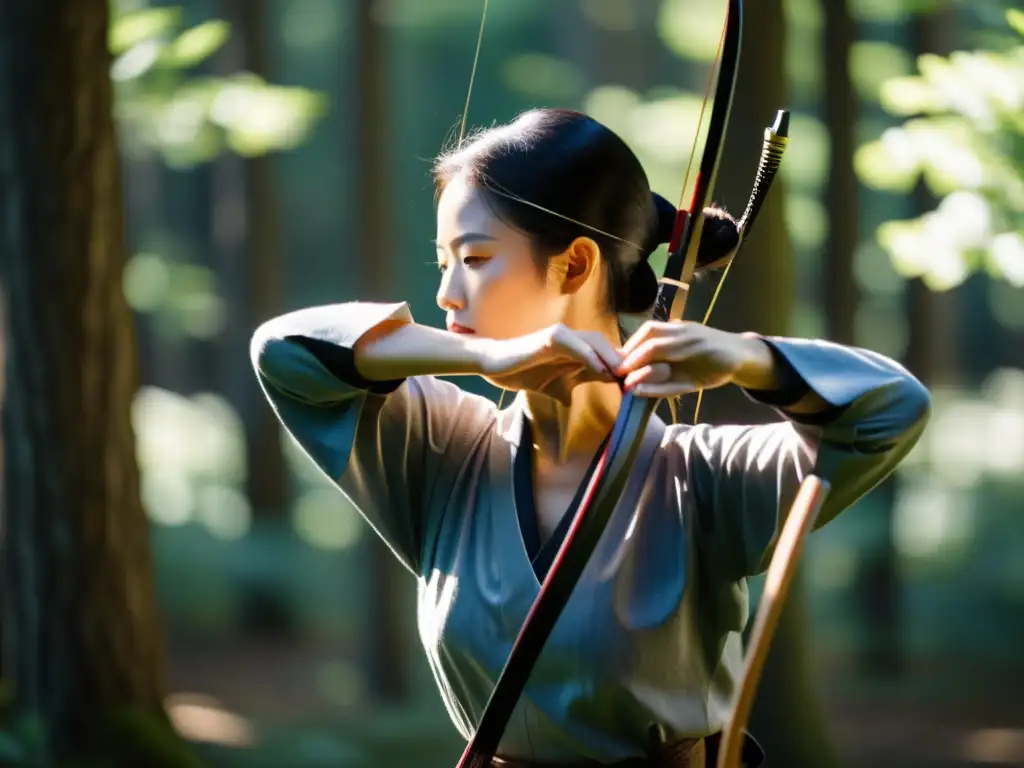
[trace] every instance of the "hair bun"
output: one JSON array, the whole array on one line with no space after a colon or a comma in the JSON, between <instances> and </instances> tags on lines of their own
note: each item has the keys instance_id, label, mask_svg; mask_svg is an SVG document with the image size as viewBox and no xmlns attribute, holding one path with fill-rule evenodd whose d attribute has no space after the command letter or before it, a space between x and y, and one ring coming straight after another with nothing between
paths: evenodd
<instances>
[{"instance_id":1,"label":"hair bun","mask_svg":"<svg viewBox=\"0 0 1024 768\"><path fill-rule=\"evenodd\" d=\"M652 253L659 245L669 243L674 232L676 219L678 214L676 206L659 194L651 192L656 214L655 241L649 249Z\"/></svg>"},{"instance_id":2,"label":"hair bun","mask_svg":"<svg viewBox=\"0 0 1024 768\"><path fill-rule=\"evenodd\" d=\"M658 288L658 281L653 269L646 260L641 260L634 267L629 274L616 301L615 312L630 314L640 314L649 310L654 304L657 298Z\"/></svg>"},{"instance_id":3,"label":"hair bun","mask_svg":"<svg viewBox=\"0 0 1024 768\"><path fill-rule=\"evenodd\" d=\"M712 206L703 210L704 223L697 255L697 270L717 266L724 266L722 260L727 259L739 244L740 236L738 224L734 218L723 209Z\"/></svg>"}]
</instances>

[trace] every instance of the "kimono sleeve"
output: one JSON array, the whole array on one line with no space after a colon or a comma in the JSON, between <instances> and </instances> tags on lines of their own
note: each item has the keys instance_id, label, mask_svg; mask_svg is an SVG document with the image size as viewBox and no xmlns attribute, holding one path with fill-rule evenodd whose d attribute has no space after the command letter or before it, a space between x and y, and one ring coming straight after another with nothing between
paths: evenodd
<instances>
[{"instance_id":1,"label":"kimono sleeve","mask_svg":"<svg viewBox=\"0 0 1024 768\"><path fill-rule=\"evenodd\" d=\"M410 571L420 575L423 548L436 522L431 517L447 497L446 486L454 480L460 466L491 425L496 412L491 401L468 393L452 384L427 375L377 383L362 378L354 365L353 346L361 336L386 319L413 321L407 305L355 302L304 309L270 320L256 331L251 342L251 358L263 391L284 427L312 460L346 496Z\"/></svg>"},{"instance_id":2,"label":"kimono sleeve","mask_svg":"<svg viewBox=\"0 0 1024 768\"><path fill-rule=\"evenodd\" d=\"M788 511L805 476L815 473L832 485L816 526L825 525L889 475L920 438L930 411L930 394L913 376L895 362L873 352L816 340L765 338L771 348L809 388L831 406L822 414L803 417L778 409L785 421L757 426L697 426L680 433L676 439L682 447L691 494L695 500L698 538L727 578L737 580L765 570ZM747 394L772 405L769 395Z\"/></svg>"}]
</instances>

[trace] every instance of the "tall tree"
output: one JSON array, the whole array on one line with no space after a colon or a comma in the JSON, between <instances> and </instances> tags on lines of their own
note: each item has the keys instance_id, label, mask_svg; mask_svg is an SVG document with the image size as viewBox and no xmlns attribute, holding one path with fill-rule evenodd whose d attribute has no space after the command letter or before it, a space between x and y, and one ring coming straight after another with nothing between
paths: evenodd
<instances>
[{"instance_id":1,"label":"tall tree","mask_svg":"<svg viewBox=\"0 0 1024 768\"><path fill-rule=\"evenodd\" d=\"M352 178L358 179L359 189L354 196L359 208L359 263L363 265L363 287L368 297L378 300L386 299L392 291L395 240L392 236L390 140L388 98L391 92L386 33L376 0L359 0L356 10L356 59L354 63L355 91L356 146L353 154L359 168ZM367 561L367 591L368 615L365 650L370 689L383 702L397 702L407 694L408 686L403 646L402 587L406 579L392 553L375 537L368 537L364 550Z\"/></svg>"},{"instance_id":2,"label":"tall tree","mask_svg":"<svg viewBox=\"0 0 1024 768\"><path fill-rule=\"evenodd\" d=\"M255 326L283 308L280 240L276 188L271 156L243 157L226 152L217 158L209 172L213 258L226 308L226 324L218 343L219 381L225 395L239 413L245 428L246 492L256 525L278 525L288 511L288 486L279 421L267 406L252 373L249 358L249 339ZM225 76L245 70L269 81L271 68L266 27L266 4L264 0L221 0L222 16L231 24L233 35L216 59ZM293 611L278 584L251 581L246 583L242 595L242 623L246 631L267 636L287 635L294 625Z\"/></svg>"},{"instance_id":3,"label":"tall tree","mask_svg":"<svg viewBox=\"0 0 1024 768\"><path fill-rule=\"evenodd\" d=\"M921 279L915 278L908 283L906 299L909 337L905 361L909 369L927 384L953 384L957 373L956 349L957 325L957 300L962 294L958 291L937 292L929 290ZM918 55L928 53L948 56L955 49L956 11L947 0L939 0L928 10L912 15L909 26L910 48ZM921 178L915 190L913 200L916 216L933 209L938 201Z\"/></svg>"},{"instance_id":4,"label":"tall tree","mask_svg":"<svg viewBox=\"0 0 1024 768\"><path fill-rule=\"evenodd\" d=\"M37 3L0 3L0 267L7 292L5 334L6 392L3 410L5 517L2 565L7 593L3 605L16 713L40 718L44 727L43 764L94 756L114 756L115 764L178 765L189 760L173 735L163 709L163 658L146 517L141 504L129 405L138 384L133 319L121 290L125 248L118 156L112 113L107 0L45 0Z\"/></svg>"},{"instance_id":5,"label":"tall tree","mask_svg":"<svg viewBox=\"0 0 1024 768\"><path fill-rule=\"evenodd\" d=\"M226 391L246 423L246 450L248 462L248 496L257 517L281 517L287 506L286 471L282 455L280 429L272 411L266 407L248 364L248 338L254 326L282 308L280 233L275 195L276 187L271 158L267 155L245 158L226 153L217 159L213 173L213 231L218 263L229 314L225 336L222 374ZM222 0L223 15L232 25L234 33L221 55L221 62L228 73L247 70L269 81L271 68L266 29L266 3L262 0Z\"/></svg>"},{"instance_id":6,"label":"tall tree","mask_svg":"<svg viewBox=\"0 0 1024 768\"><path fill-rule=\"evenodd\" d=\"M854 169L858 112L857 96L851 80L850 64L856 29L847 0L831 0L823 3L824 99L825 120L829 139L829 174L826 186L829 232L823 255L823 292L828 338L847 345L855 343L855 320L859 294L854 274L854 257L861 235L860 185ZM896 675L901 667L898 559L893 534L893 506L897 478L891 476L877 491L878 505L866 506L862 514L872 514L872 544L859 554L854 582L855 601L861 624L866 630L860 660L861 670L874 675Z\"/></svg>"},{"instance_id":7,"label":"tall tree","mask_svg":"<svg viewBox=\"0 0 1024 768\"><path fill-rule=\"evenodd\" d=\"M765 747L771 765L830 767L838 763L820 707L809 651L805 589L799 574L792 586L765 669L751 721L751 731ZM719 176L717 200L738 216L746 200L756 167L764 127L771 122L777 109L787 104L787 88L784 68L785 18L782 0L763 0L745 5L745 40L737 82L732 117ZM729 275L710 323L730 330L777 334L787 333L794 302L796 276L783 213L783 198L781 184L765 204L754 230ZM711 392L701 410L701 421L754 423L775 417L763 407L755 407L733 388Z\"/></svg>"}]
</instances>

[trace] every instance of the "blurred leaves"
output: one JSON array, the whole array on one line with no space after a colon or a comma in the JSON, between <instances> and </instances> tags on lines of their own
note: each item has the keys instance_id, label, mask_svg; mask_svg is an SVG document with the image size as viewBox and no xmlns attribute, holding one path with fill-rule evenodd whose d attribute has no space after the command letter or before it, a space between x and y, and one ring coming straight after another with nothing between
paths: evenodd
<instances>
[{"instance_id":1,"label":"blurred leaves","mask_svg":"<svg viewBox=\"0 0 1024 768\"><path fill-rule=\"evenodd\" d=\"M523 53L511 57L503 66L503 77L508 86L538 100L557 103L578 99L585 91L585 77L577 66L563 59L539 53Z\"/></svg>"},{"instance_id":2,"label":"blurred leaves","mask_svg":"<svg viewBox=\"0 0 1024 768\"><path fill-rule=\"evenodd\" d=\"M304 141L326 109L323 96L305 88L271 85L252 73L241 72L225 76L197 76L189 70L205 62L226 44L231 33L228 23L213 19L183 30L180 7L141 9L117 15L110 26L109 44L116 57L111 72L117 91L116 111L124 150L135 157L155 152L171 166L184 167L210 161L226 150L250 157L295 147Z\"/></svg>"},{"instance_id":3,"label":"blurred leaves","mask_svg":"<svg viewBox=\"0 0 1024 768\"><path fill-rule=\"evenodd\" d=\"M122 54L134 47L149 40L168 34L180 25L182 12L180 7L159 7L128 12L118 15L112 20L108 36L108 45L114 56Z\"/></svg>"},{"instance_id":4,"label":"blurred leaves","mask_svg":"<svg viewBox=\"0 0 1024 768\"><path fill-rule=\"evenodd\" d=\"M720 43L725 22L725 7L724 3L716 12L710 12L706 4L692 2L692 0L664 0L661 5L658 23L658 34L668 47L684 59L700 62L710 62L715 59Z\"/></svg>"},{"instance_id":5,"label":"blurred leaves","mask_svg":"<svg viewBox=\"0 0 1024 768\"><path fill-rule=\"evenodd\" d=\"M200 393L189 397L157 387L143 387L135 396L132 407L132 420L137 442L136 449L141 474L143 502L148 515L154 522L170 526L198 522L216 536L226 539L237 539L249 530L252 514L243 486L247 471L244 443L244 426L237 411L220 394Z\"/></svg>"},{"instance_id":6,"label":"blurred leaves","mask_svg":"<svg viewBox=\"0 0 1024 768\"><path fill-rule=\"evenodd\" d=\"M1024 43L1024 12L1010 10L1005 19L1015 35L1002 50L960 51L948 57L925 55L918 58L918 75L890 78L880 88L881 105L891 114L908 118L902 125L885 130L879 138L862 146L855 157L856 166L865 183L877 189L906 194L921 180L941 200L936 209L914 219L886 222L877 232L879 242L890 254L898 271L906 277L921 277L931 289L944 290L955 287L975 271L985 270L1017 287L1024 287Z\"/></svg>"},{"instance_id":7,"label":"blurred leaves","mask_svg":"<svg viewBox=\"0 0 1024 768\"><path fill-rule=\"evenodd\" d=\"M136 312L152 315L155 324L154 328L164 340L185 336L205 340L214 338L223 331L226 312L223 299L219 292L215 273L210 268L189 263L175 255L185 249L172 238L154 238L150 248L145 248L130 256L123 275L124 293L129 304Z\"/></svg>"}]
</instances>

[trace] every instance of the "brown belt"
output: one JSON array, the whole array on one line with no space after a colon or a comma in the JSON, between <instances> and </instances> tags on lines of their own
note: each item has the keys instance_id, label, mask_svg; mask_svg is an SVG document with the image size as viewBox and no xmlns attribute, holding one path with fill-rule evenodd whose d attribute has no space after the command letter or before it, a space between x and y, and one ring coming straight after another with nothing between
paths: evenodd
<instances>
[{"instance_id":1,"label":"brown belt","mask_svg":"<svg viewBox=\"0 0 1024 768\"><path fill-rule=\"evenodd\" d=\"M494 758L492 764L493 768L706 768L705 763L706 750L704 739L685 739L661 746L657 752L648 757L631 759L610 764L601 764L590 761L579 762L537 763L504 758Z\"/></svg>"}]
</instances>

